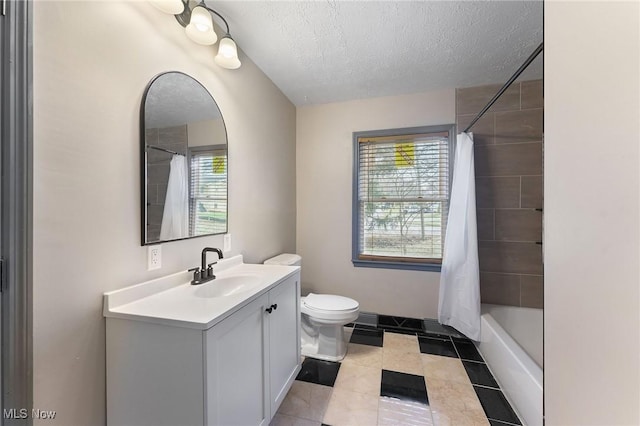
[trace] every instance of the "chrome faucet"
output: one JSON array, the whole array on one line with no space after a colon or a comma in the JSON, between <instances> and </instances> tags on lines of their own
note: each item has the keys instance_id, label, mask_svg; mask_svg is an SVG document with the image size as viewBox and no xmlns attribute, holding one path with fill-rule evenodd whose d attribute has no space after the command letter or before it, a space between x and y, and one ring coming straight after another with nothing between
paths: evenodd
<instances>
[{"instance_id":1,"label":"chrome faucet","mask_svg":"<svg viewBox=\"0 0 640 426\"><path fill-rule=\"evenodd\" d=\"M190 269L189 268L189 272L194 272L193 276L193 280L191 282L192 285L198 285L207 282L216 278L213 273L213 269L212 265L216 264L218 261L212 262L207 265L206 258L207 252L216 252L218 255L218 260L223 259L223 254L221 250L217 248L206 247L202 250L201 259L201 266Z\"/></svg>"}]
</instances>

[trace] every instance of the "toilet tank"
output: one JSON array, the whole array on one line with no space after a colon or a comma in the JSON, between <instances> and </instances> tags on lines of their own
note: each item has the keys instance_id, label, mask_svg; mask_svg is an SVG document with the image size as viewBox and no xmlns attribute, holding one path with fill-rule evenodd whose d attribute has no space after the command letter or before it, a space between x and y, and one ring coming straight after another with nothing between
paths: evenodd
<instances>
[{"instance_id":1,"label":"toilet tank","mask_svg":"<svg viewBox=\"0 0 640 426\"><path fill-rule=\"evenodd\" d=\"M299 266L301 266L301 257L296 254L292 254L284 253L271 258L264 261L264 264L271 265Z\"/></svg>"}]
</instances>

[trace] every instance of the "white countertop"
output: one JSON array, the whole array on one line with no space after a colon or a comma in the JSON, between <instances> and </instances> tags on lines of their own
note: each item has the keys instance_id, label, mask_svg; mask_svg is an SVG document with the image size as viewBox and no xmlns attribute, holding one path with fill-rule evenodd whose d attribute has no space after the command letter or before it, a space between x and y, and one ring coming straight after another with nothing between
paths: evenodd
<instances>
[{"instance_id":1,"label":"white countertop","mask_svg":"<svg viewBox=\"0 0 640 426\"><path fill-rule=\"evenodd\" d=\"M247 291L222 297L209 298L196 296L195 293L198 289L208 285L216 286L216 279L201 285L191 285L192 273L184 271L104 294L104 304L103 313L105 317L143 321L176 326L206 330L239 309L257 298L285 279L295 274L301 268L297 266L289 266L254 264L244 264L241 255L219 261L214 267L214 273L218 279L238 275L253 275L259 277L260 282Z\"/></svg>"}]
</instances>

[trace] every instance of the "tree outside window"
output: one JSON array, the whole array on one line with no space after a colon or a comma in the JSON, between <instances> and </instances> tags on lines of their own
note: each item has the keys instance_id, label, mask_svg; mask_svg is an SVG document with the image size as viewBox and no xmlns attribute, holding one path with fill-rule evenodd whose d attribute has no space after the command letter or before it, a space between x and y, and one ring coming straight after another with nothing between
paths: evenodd
<instances>
[{"instance_id":1,"label":"tree outside window","mask_svg":"<svg viewBox=\"0 0 640 426\"><path fill-rule=\"evenodd\" d=\"M357 171L354 192L354 231L354 265L359 266L373 266L369 262L411 264L437 264L441 263L450 185L450 159L452 126L432 127L390 130L377 132L359 132L354 134Z\"/></svg>"}]
</instances>

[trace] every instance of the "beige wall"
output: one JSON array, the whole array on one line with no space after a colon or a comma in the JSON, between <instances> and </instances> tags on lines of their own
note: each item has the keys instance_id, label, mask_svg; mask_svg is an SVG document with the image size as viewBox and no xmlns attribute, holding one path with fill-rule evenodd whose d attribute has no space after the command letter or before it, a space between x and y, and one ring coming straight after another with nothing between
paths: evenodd
<instances>
[{"instance_id":1,"label":"beige wall","mask_svg":"<svg viewBox=\"0 0 640 426\"><path fill-rule=\"evenodd\" d=\"M161 270L146 272L147 249L140 244L139 153L139 112L142 95L149 80L160 72L174 70L185 72L200 81L214 96L225 119L229 136L230 192L230 232L233 237L233 253L244 253L247 261L256 262L283 251L295 251L295 108L264 74L242 54L243 67L235 71L220 69L213 63L214 49L193 44L173 18L160 12L146 2L39 2L34 3L34 281L33 287L34 407L58 411L56 419L45 424L89 426L105 424L105 325L101 311L101 293L197 265L203 246L222 246L221 235L163 244Z\"/></svg>"},{"instance_id":2,"label":"beige wall","mask_svg":"<svg viewBox=\"0 0 640 426\"><path fill-rule=\"evenodd\" d=\"M297 108L297 249L303 259L302 280L303 290L336 294L352 297L359 302L362 311L419 318L437 318L439 273L355 267L351 263L352 193L352 165L353 159L352 132L357 131L455 123L454 89L427 93L353 101Z\"/></svg>"},{"instance_id":3,"label":"beige wall","mask_svg":"<svg viewBox=\"0 0 640 426\"><path fill-rule=\"evenodd\" d=\"M220 119L212 119L203 121L191 122L187 124L188 144L190 147L197 146L201 146L221 144L226 140L225 127L223 121Z\"/></svg>"},{"instance_id":4,"label":"beige wall","mask_svg":"<svg viewBox=\"0 0 640 426\"><path fill-rule=\"evenodd\" d=\"M639 240L640 70L640 6L638 2L615 3L611 2L567 3L548 2L545 6L545 220L544 240L545 282L545 409L547 425L640 425L640 305Z\"/></svg>"}]
</instances>

